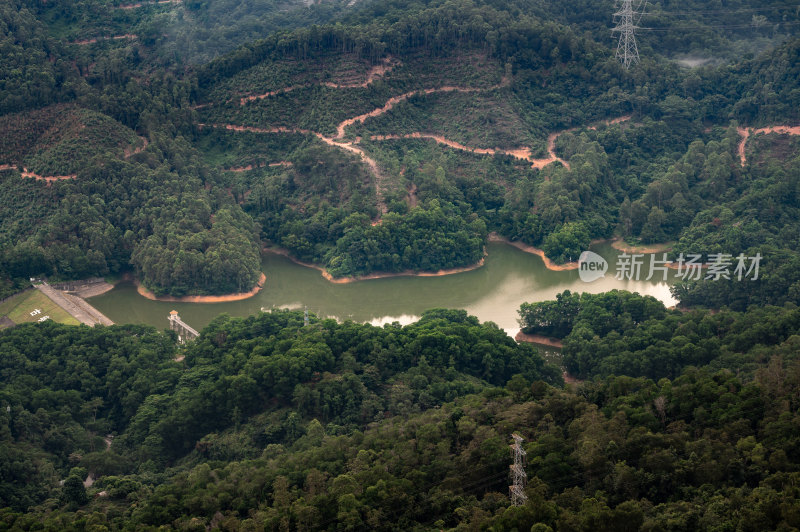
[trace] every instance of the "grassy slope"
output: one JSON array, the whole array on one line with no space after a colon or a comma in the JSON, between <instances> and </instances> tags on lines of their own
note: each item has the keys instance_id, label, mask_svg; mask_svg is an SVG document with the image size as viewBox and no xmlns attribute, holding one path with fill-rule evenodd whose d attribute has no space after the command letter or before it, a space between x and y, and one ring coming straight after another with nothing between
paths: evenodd
<instances>
[{"instance_id":1,"label":"grassy slope","mask_svg":"<svg viewBox=\"0 0 800 532\"><path fill-rule=\"evenodd\" d=\"M63 309L41 292L37 290L30 290L14 296L0 305L0 316L6 316L16 324L29 323L37 323L42 317L49 316L50 320L69 325L79 325L78 321ZM33 315L31 313L38 309L42 312Z\"/></svg>"}]
</instances>

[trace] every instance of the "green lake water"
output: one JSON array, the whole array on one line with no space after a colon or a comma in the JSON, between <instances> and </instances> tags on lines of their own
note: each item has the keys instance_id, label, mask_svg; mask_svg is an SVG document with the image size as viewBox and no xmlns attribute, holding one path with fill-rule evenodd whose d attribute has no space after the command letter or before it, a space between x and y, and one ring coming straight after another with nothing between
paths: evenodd
<instances>
[{"instance_id":1,"label":"green lake water","mask_svg":"<svg viewBox=\"0 0 800 532\"><path fill-rule=\"evenodd\" d=\"M609 270L605 277L590 283L581 282L577 270L559 272L548 270L539 257L502 243L488 243L485 265L475 270L441 277L397 277L362 281L346 284L336 284L326 281L318 270L298 265L282 256L267 253L263 259L263 269L267 279L263 289L254 297L242 301L219 303L180 303L151 301L139 295L133 283L123 282L105 294L92 298L88 301L116 323L140 323L153 325L161 329L168 327L167 316L172 309L177 310L184 321L198 330L222 313L238 316L245 316L273 308L307 309L316 316L381 324L396 321L405 324L416 320L424 310L436 307L465 309L483 321L492 321L513 335L518 330L517 311L521 303L554 299L555 295L565 290L597 293L618 288L654 296L669 306L676 304L666 282L622 280L615 279L616 250L606 243L591 248L609 261ZM646 256L641 278L646 278L648 261Z\"/></svg>"}]
</instances>

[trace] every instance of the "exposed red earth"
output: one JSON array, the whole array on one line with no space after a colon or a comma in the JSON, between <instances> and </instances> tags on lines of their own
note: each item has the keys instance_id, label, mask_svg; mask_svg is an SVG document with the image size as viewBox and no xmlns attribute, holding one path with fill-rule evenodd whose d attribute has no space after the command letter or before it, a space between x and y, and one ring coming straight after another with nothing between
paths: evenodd
<instances>
[{"instance_id":1,"label":"exposed red earth","mask_svg":"<svg viewBox=\"0 0 800 532\"><path fill-rule=\"evenodd\" d=\"M390 58L385 58L381 64L372 66L366 77L365 81L360 83L344 84L329 82L324 82L320 84L334 89L352 88L366 88L377 79L381 78L387 73L392 70L396 63ZM245 96L240 99L240 106L249 102L272 97L278 94L286 93L298 89L313 86L313 84L307 84L305 85L297 85L266 92L261 94ZM205 106L210 104L203 104Z\"/></svg>"},{"instance_id":2,"label":"exposed red earth","mask_svg":"<svg viewBox=\"0 0 800 532\"><path fill-rule=\"evenodd\" d=\"M739 127L737 130L740 137L740 141L738 145L738 152L742 166L746 165L746 160L745 147L750 135L776 133L790 135L800 135L800 126L795 126L775 125L756 129Z\"/></svg>"},{"instance_id":3,"label":"exposed red earth","mask_svg":"<svg viewBox=\"0 0 800 532\"><path fill-rule=\"evenodd\" d=\"M123 34L114 36L93 38L82 40L69 42L68 44L77 45L87 45L95 43L99 41L108 40L135 39L139 38L135 35L131 34Z\"/></svg>"},{"instance_id":4,"label":"exposed red earth","mask_svg":"<svg viewBox=\"0 0 800 532\"><path fill-rule=\"evenodd\" d=\"M125 10L138 8L149 5L166 4L172 3L176 4L180 4L184 0L158 0L151 2L139 2L131 4L127 4L118 6L115 8Z\"/></svg>"}]
</instances>

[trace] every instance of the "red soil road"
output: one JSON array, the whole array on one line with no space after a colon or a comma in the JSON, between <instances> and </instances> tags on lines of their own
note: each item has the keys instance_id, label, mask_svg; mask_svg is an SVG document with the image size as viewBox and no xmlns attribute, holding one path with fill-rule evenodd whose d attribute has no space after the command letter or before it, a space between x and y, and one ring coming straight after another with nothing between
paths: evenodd
<instances>
[{"instance_id":1,"label":"red soil road","mask_svg":"<svg viewBox=\"0 0 800 532\"><path fill-rule=\"evenodd\" d=\"M746 162L745 147L748 139L751 134L763 134L774 133L792 135L800 135L800 126L791 126L777 125L755 129L738 127L737 131L741 138L738 147L738 153L740 157L741 166L744 166Z\"/></svg>"},{"instance_id":2,"label":"red soil road","mask_svg":"<svg viewBox=\"0 0 800 532\"><path fill-rule=\"evenodd\" d=\"M576 127L559 132L551 133L548 137L548 153L549 157L541 159L534 159L529 148L504 149L496 148L473 148L445 138L439 135L421 133L417 132L403 135L376 135L369 137L374 141L379 141L404 138L427 138L452 148L473 153L492 155L500 153L530 162L533 168L540 169L557 161L561 163L566 169L570 169L569 163L555 154L555 141L562 134L576 130ZM624 116L604 121L606 125L615 124L629 120L631 116ZM596 126L591 126L587 129L596 129Z\"/></svg>"},{"instance_id":3,"label":"red soil road","mask_svg":"<svg viewBox=\"0 0 800 532\"><path fill-rule=\"evenodd\" d=\"M159 0L152 2L142 2L131 4L116 6L117 9L125 9L123 10L133 9L149 5L164 4L173 3L177 4L182 3L183 0Z\"/></svg>"},{"instance_id":4,"label":"red soil road","mask_svg":"<svg viewBox=\"0 0 800 532\"><path fill-rule=\"evenodd\" d=\"M86 45L95 43L101 40L109 40L132 39L137 39L138 37L132 34L124 34L108 37L93 38L84 40L74 41L66 44L79 45Z\"/></svg>"},{"instance_id":5,"label":"red soil road","mask_svg":"<svg viewBox=\"0 0 800 532\"><path fill-rule=\"evenodd\" d=\"M430 94L436 92L461 92L466 93L492 90L506 86L510 83L509 78L504 77L499 84L488 88L471 88L449 86L413 91L390 98L384 106L367 113L346 120L337 125L337 135L332 138L324 136L320 133L302 129L281 127L265 128L227 124L198 124L199 127L217 127L235 131L246 131L260 133L290 133L313 134L327 144L357 154L370 168L376 179L376 194L378 198L379 211L383 213L387 210L382 194L384 177L381 173L377 164L365 151L356 145L360 139L353 142L342 142L346 127L355 123L363 123L367 118L380 116L392 109L394 105L416 94ZM552 133L548 138L548 158L534 159L529 148L522 148L505 150L484 148L471 148L438 135L426 134L418 132L406 135L393 135L373 136L371 140L384 140L396 138L430 138L437 142L459 150L482 154L503 153L531 163L533 168L540 169L556 161L560 162L565 168L569 169L569 164L555 154L555 142L559 135L577 128L574 128L560 132ZM614 124L629 120L631 116L624 116L605 121L605 124Z\"/></svg>"},{"instance_id":6,"label":"red soil road","mask_svg":"<svg viewBox=\"0 0 800 532\"><path fill-rule=\"evenodd\" d=\"M375 177L376 183L376 194L378 201L378 208L380 213L386 213L388 210L383 197L383 186L384 176L380 171L377 162L373 159L362 149L348 142L338 142L319 133L313 133L322 141L327 144L359 155L362 161L367 164Z\"/></svg>"},{"instance_id":7,"label":"red soil road","mask_svg":"<svg viewBox=\"0 0 800 532\"><path fill-rule=\"evenodd\" d=\"M32 178L38 180L46 181L49 184L54 181L69 179L75 179L77 174L58 176L43 176L29 171L23 167L21 171L21 176L24 178ZM0 167L0 171L16 170L20 169L16 165L2 164Z\"/></svg>"},{"instance_id":8,"label":"red soil road","mask_svg":"<svg viewBox=\"0 0 800 532\"><path fill-rule=\"evenodd\" d=\"M387 73L391 71L397 63L391 57L383 58L382 64L372 66L372 67L368 73L367 78L364 82L355 84L340 84L329 82L324 82L323 85L333 88L365 88L372 84L376 79L381 78Z\"/></svg>"},{"instance_id":9,"label":"red soil road","mask_svg":"<svg viewBox=\"0 0 800 532\"><path fill-rule=\"evenodd\" d=\"M337 126L337 134L335 138L339 139L344 137L346 127L356 123L363 123L366 119L379 116L387 112L393 108L395 104L402 102L415 95L424 94L430 94L438 92L459 92L463 93L480 92L488 91L503 87L509 84L508 78L504 78L499 84L488 88L478 88L447 86L412 91L390 98L384 106L367 113L345 120Z\"/></svg>"},{"instance_id":10,"label":"red soil road","mask_svg":"<svg viewBox=\"0 0 800 532\"><path fill-rule=\"evenodd\" d=\"M267 128L263 128L230 124L211 124L199 123L197 127L204 128L202 127L219 128L240 132L269 133L281 133L318 134L309 130L302 129L281 127Z\"/></svg>"},{"instance_id":11,"label":"red soil road","mask_svg":"<svg viewBox=\"0 0 800 532\"><path fill-rule=\"evenodd\" d=\"M251 164L248 165L240 167L234 167L223 169L224 171L235 172L243 172L252 170L255 168L260 168L264 166L261 164L255 166Z\"/></svg>"},{"instance_id":12,"label":"red soil road","mask_svg":"<svg viewBox=\"0 0 800 532\"><path fill-rule=\"evenodd\" d=\"M21 174L22 178L33 178L37 180L41 180L45 181L49 184L54 181L70 179L75 179L77 174L58 176L42 176L33 172L28 171L26 168L23 168Z\"/></svg>"},{"instance_id":13,"label":"red soil road","mask_svg":"<svg viewBox=\"0 0 800 532\"><path fill-rule=\"evenodd\" d=\"M292 86L279 89L261 94L248 96L240 98L240 105L244 105L251 101L259 100L274 96L280 94L290 92L297 89L306 87L306 85L300 85L296 86ZM204 104L204 106L211 105L209 104Z\"/></svg>"},{"instance_id":14,"label":"red soil road","mask_svg":"<svg viewBox=\"0 0 800 532\"><path fill-rule=\"evenodd\" d=\"M495 155L499 153L511 156L532 163L533 168L541 169L550 164L557 161L569 169L569 164L565 161L555 155L554 150L555 139L562 133L554 133L549 136L548 141L548 150L550 157L542 159L534 159L529 148L508 149L490 148L475 148L466 146L438 135L419 133L420 132L402 135L380 135L370 136L371 140L378 141L405 138L426 138L434 140L438 143L452 148L477 154Z\"/></svg>"},{"instance_id":15,"label":"red soil road","mask_svg":"<svg viewBox=\"0 0 800 532\"><path fill-rule=\"evenodd\" d=\"M381 64L373 66L368 73L366 80L362 83L350 84L340 84L329 82L324 82L320 84L334 89L350 88L366 88L377 79L382 77L387 73L392 70L396 63L390 58L385 58ZM260 100L280 94L285 93L301 88L311 87L313 84L297 85L274 90L261 94L248 96L240 98L240 105L243 105L251 101Z\"/></svg>"},{"instance_id":16,"label":"red soil road","mask_svg":"<svg viewBox=\"0 0 800 532\"><path fill-rule=\"evenodd\" d=\"M234 167L223 169L224 171L235 172L241 172L250 171L257 168L262 168L265 166L274 167L281 166L285 166L289 167L293 166L293 163L288 161L281 161L277 162L274 162L267 165L263 163L255 164L257 165L250 164L240 167Z\"/></svg>"},{"instance_id":17,"label":"red soil road","mask_svg":"<svg viewBox=\"0 0 800 532\"><path fill-rule=\"evenodd\" d=\"M302 129L280 127L270 128L262 128L229 124L201 124L197 127L208 127L221 128L233 131L263 133L289 133L312 134L328 145L342 149L358 155L370 168L376 179L376 186L379 202L378 207L381 212L386 212L387 209L382 197L382 192L383 177L380 172L376 161L368 156L364 150L348 142L339 142L320 133Z\"/></svg>"}]
</instances>

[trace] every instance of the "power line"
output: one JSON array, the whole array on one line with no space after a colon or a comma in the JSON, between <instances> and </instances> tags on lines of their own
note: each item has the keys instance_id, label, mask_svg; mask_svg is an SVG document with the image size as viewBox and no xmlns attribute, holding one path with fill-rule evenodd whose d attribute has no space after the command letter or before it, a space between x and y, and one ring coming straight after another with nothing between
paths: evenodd
<instances>
[{"instance_id":1,"label":"power line","mask_svg":"<svg viewBox=\"0 0 800 532\"><path fill-rule=\"evenodd\" d=\"M613 14L618 25L612 28L612 34L619 31L620 35L617 50L615 56L623 65L627 69L633 64L639 63L639 56L634 33L634 17L638 16L637 20L641 18L641 14L634 10L633 5L633 0L621 0L621 9ZM640 0L637 9L642 6L642 1Z\"/></svg>"},{"instance_id":2,"label":"power line","mask_svg":"<svg viewBox=\"0 0 800 532\"><path fill-rule=\"evenodd\" d=\"M515 443L510 445L513 463L510 467L510 475L512 483L509 488L511 503L514 506L520 506L524 505L528 498L525 492L525 488L527 481L527 475L524 468L524 459L527 453L522 447L521 443L523 439L519 434L515 433L511 435Z\"/></svg>"},{"instance_id":3,"label":"power line","mask_svg":"<svg viewBox=\"0 0 800 532\"><path fill-rule=\"evenodd\" d=\"M684 16L692 16L714 14L730 14L772 11L798 9L797 3L792 5L788 5L756 8L748 8L728 10L687 11L663 11L644 13L642 14L646 16L673 16L677 15Z\"/></svg>"},{"instance_id":4,"label":"power line","mask_svg":"<svg viewBox=\"0 0 800 532\"><path fill-rule=\"evenodd\" d=\"M651 32L672 32L678 30L705 30L710 28L717 29L742 29L755 27L751 23L746 24L714 25L675 26L667 28L641 27L636 27L637 30ZM778 22L773 25L786 26L792 26L800 24L800 21L794 21L790 22ZM772 26L771 22L769 25Z\"/></svg>"}]
</instances>

